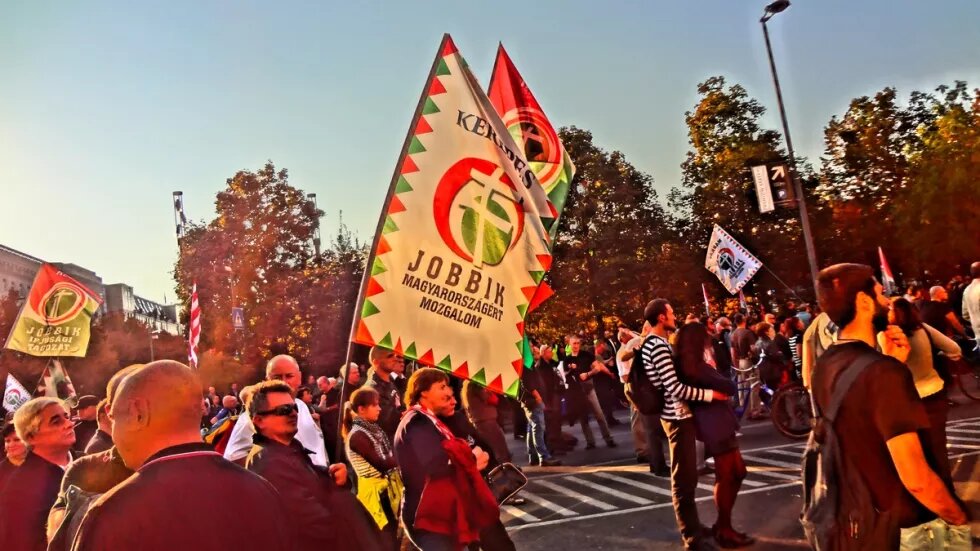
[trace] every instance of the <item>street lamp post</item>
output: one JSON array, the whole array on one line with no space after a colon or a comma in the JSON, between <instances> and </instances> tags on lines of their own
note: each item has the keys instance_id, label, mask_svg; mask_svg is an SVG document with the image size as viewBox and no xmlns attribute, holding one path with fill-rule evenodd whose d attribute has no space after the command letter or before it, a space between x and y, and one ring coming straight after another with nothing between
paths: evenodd
<instances>
[{"instance_id":1,"label":"street lamp post","mask_svg":"<svg viewBox=\"0 0 980 551\"><path fill-rule=\"evenodd\" d=\"M796 167L796 160L781 92L778 76L766 23L776 14L781 12L788 8L791 3L787 0L777 0L766 6L761 22L773 80L789 158L789 168L796 195L804 241L811 274L811 281L815 290L819 268L804 195L801 182Z\"/></svg>"},{"instance_id":2,"label":"street lamp post","mask_svg":"<svg viewBox=\"0 0 980 551\"><path fill-rule=\"evenodd\" d=\"M160 330L153 330L150 335L150 352L151 356L150 360L151 362L155 361L154 341L159 339Z\"/></svg>"}]
</instances>

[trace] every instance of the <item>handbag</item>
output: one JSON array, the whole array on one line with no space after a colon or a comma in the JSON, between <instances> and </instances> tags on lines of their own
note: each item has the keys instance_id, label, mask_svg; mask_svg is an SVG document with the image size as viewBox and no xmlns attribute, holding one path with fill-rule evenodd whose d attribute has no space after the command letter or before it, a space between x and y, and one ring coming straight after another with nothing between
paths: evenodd
<instances>
[{"instance_id":1,"label":"handbag","mask_svg":"<svg viewBox=\"0 0 980 551\"><path fill-rule=\"evenodd\" d=\"M510 462L500 464L489 472L486 477L489 486L498 504L502 503L516 494L527 485L528 480L524 473Z\"/></svg>"}]
</instances>

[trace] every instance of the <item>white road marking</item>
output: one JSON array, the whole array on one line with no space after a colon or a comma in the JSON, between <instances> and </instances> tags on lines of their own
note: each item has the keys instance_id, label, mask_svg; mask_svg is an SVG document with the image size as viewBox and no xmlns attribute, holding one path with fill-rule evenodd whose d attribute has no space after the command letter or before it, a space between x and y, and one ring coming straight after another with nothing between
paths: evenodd
<instances>
[{"instance_id":1,"label":"white road marking","mask_svg":"<svg viewBox=\"0 0 980 551\"><path fill-rule=\"evenodd\" d=\"M976 434L980 434L980 430L967 429L955 427L947 427L947 433L953 433Z\"/></svg>"},{"instance_id":2,"label":"white road marking","mask_svg":"<svg viewBox=\"0 0 980 551\"><path fill-rule=\"evenodd\" d=\"M800 479L800 475L792 475L781 472L771 470L770 468L751 465L747 465L748 472L789 481L792 480L799 483Z\"/></svg>"},{"instance_id":3,"label":"white road marking","mask_svg":"<svg viewBox=\"0 0 980 551\"><path fill-rule=\"evenodd\" d=\"M802 452L798 452L779 449L780 450L768 450L768 453L793 457L802 460Z\"/></svg>"},{"instance_id":4,"label":"white road marking","mask_svg":"<svg viewBox=\"0 0 980 551\"><path fill-rule=\"evenodd\" d=\"M549 520L531 524L508 527L508 532L514 532L526 529L548 526L586 519L606 517L663 508L672 507L672 502L664 502L650 505L586 515L579 516L574 519L561 519ZM799 482L794 482L761 488L757 488L741 491L739 495L743 495L797 486ZM702 496L694 501L701 502L713 500L713 496Z\"/></svg>"},{"instance_id":5,"label":"white road marking","mask_svg":"<svg viewBox=\"0 0 980 551\"><path fill-rule=\"evenodd\" d=\"M795 464L791 463L753 456L743 454L744 459L753 461L767 465L771 465L781 467L795 471L799 471L801 467L800 463Z\"/></svg>"},{"instance_id":6,"label":"white road marking","mask_svg":"<svg viewBox=\"0 0 980 551\"><path fill-rule=\"evenodd\" d=\"M609 504L602 501L561 486L550 481L537 481L536 484L578 500L582 503L589 504L605 511L610 511L618 508L613 505Z\"/></svg>"},{"instance_id":7,"label":"white road marking","mask_svg":"<svg viewBox=\"0 0 980 551\"><path fill-rule=\"evenodd\" d=\"M524 522L540 522L541 519L527 512L522 510L515 506L509 505L503 505L500 509L510 516L526 521Z\"/></svg>"},{"instance_id":8,"label":"white road marking","mask_svg":"<svg viewBox=\"0 0 980 551\"><path fill-rule=\"evenodd\" d=\"M654 485L641 482L622 476L614 474L610 472L595 472L595 476L619 482L648 491L669 497L671 496L670 490Z\"/></svg>"},{"instance_id":9,"label":"white road marking","mask_svg":"<svg viewBox=\"0 0 980 551\"><path fill-rule=\"evenodd\" d=\"M520 492L521 496L536 503L542 507L550 510L556 514L565 517L571 517L578 516L578 513L574 512L532 492L528 491L525 489Z\"/></svg>"},{"instance_id":10,"label":"white road marking","mask_svg":"<svg viewBox=\"0 0 980 551\"><path fill-rule=\"evenodd\" d=\"M957 441L967 442L980 443L980 438L966 437L947 433L947 440L950 441L959 442Z\"/></svg>"},{"instance_id":11,"label":"white road marking","mask_svg":"<svg viewBox=\"0 0 980 551\"><path fill-rule=\"evenodd\" d=\"M632 502L640 505L644 505L652 503L651 500L625 493L615 489L597 484L579 477L569 477L565 480L571 480L576 483L584 485L598 491L603 492L623 500Z\"/></svg>"}]
</instances>

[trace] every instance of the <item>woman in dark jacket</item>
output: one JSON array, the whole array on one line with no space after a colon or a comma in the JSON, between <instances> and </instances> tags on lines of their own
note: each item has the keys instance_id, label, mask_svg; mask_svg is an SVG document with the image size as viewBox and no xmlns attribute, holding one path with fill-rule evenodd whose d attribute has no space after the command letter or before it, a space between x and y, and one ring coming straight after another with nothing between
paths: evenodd
<instances>
[{"instance_id":1,"label":"woman in dark jacket","mask_svg":"<svg viewBox=\"0 0 980 551\"><path fill-rule=\"evenodd\" d=\"M753 544L754 539L743 533L736 531L731 524L732 512L741 484L747 474L747 470L739 449L736 434L738 423L730 402L690 402L698 439L704 443L705 455L714 457L716 473L714 497L719 517L712 529L715 538L722 548L739 547ZM675 361L681 381L688 385L715 390L733 396L736 391L735 384L731 379L720 374L716 369L711 338L705 326L699 323L691 323L680 327L675 347Z\"/></svg>"}]
</instances>

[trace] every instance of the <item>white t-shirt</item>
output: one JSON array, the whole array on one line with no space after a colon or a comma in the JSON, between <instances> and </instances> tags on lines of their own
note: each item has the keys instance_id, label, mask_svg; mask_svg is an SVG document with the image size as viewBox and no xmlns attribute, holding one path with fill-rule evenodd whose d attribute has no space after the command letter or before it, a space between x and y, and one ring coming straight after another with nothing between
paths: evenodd
<instances>
[{"instance_id":1,"label":"white t-shirt","mask_svg":"<svg viewBox=\"0 0 980 551\"><path fill-rule=\"evenodd\" d=\"M626 352L634 351L643 343L643 336L636 336L625 344L621 346L616 356L616 361L619 374L621 381L626 383L630 372L632 362L632 358L627 361L622 361L622 355Z\"/></svg>"},{"instance_id":2,"label":"white t-shirt","mask_svg":"<svg viewBox=\"0 0 980 551\"><path fill-rule=\"evenodd\" d=\"M295 438L307 449L313 452L310 457L313 464L326 467L328 463L328 457L325 450L324 438L317 424L313 419L308 407L299 399L295 399L298 409L298 431ZM245 458L248 454L253 444L252 440L255 430L247 411L240 415L233 429L223 456L230 461L235 461Z\"/></svg>"}]
</instances>

